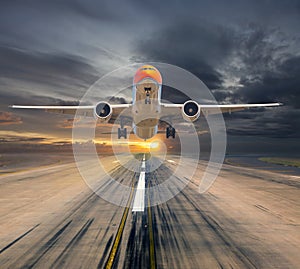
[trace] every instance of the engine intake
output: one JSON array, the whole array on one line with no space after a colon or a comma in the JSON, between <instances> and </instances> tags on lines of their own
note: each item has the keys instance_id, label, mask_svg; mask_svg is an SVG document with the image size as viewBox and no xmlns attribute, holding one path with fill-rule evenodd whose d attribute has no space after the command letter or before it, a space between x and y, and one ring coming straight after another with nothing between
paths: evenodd
<instances>
[{"instance_id":1,"label":"engine intake","mask_svg":"<svg viewBox=\"0 0 300 269\"><path fill-rule=\"evenodd\" d=\"M200 108L197 102L190 100L188 101L186 101L183 106L182 113L183 118L187 121L192 121L192 122L198 119L200 115Z\"/></svg>"},{"instance_id":2,"label":"engine intake","mask_svg":"<svg viewBox=\"0 0 300 269\"><path fill-rule=\"evenodd\" d=\"M108 122L111 117L112 113L112 109L109 103L105 102L100 102L95 106L94 111L95 118L100 119L101 122Z\"/></svg>"}]
</instances>

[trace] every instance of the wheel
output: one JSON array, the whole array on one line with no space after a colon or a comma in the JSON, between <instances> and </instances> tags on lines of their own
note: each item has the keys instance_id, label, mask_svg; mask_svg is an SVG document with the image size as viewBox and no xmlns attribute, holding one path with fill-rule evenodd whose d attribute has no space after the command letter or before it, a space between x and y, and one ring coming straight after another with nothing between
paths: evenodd
<instances>
[{"instance_id":1,"label":"wheel","mask_svg":"<svg viewBox=\"0 0 300 269\"><path fill-rule=\"evenodd\" d=\"M151 104L151 101L149 96L146 96L145 100L145 104Z\"/></svg>"},{"instance_id":2,"label":"wheel","mask_svg":"<svg viewBox=\"0 0 300 269\"><path fill-rule=\"evenodd\" d=\"M123 136L126 140L127 138L127 128L118 128L118 139L122 138Z\"/></svg>"},{"instance_id":3,"label":"wheel","mask_svg":"<svg viewBox=\"0 0 300 269\"><path fill-rule=\"evenodd\" d=\"M166 138L168 139L170 135L170 128L168 126L166 129Z\"/></svg>"},{"instance_id":4,"label":"wheel","mask_svg":"<svg viewBox=\"0 0 300 269\"><path fill-rule=\"evenodd\" d=\"M174 140L175 138L175 132L176 134L175 128L172 128L172 136Z\"/></svg>"}]
</instances>

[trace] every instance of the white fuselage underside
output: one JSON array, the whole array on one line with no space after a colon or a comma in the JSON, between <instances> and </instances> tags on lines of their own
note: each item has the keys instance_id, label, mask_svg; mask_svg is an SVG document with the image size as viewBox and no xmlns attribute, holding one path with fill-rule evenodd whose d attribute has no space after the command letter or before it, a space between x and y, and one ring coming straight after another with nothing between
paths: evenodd
<instances>
[{"instance_id":1,"label":"white fuselage underside","mask_svg":"<svg viewBox=\"0 0 300 269\"><path fill-rule=\"evenodd\" d=\"M145 140L149 139L157 134L159 120L160 118L161 104L160 106L161 92L161 85L159 85L150 79L146 79L137 85L133 85L133 104L132 108L133 118L133 129L135 134L140 138Z\"/></svg>"}]
</instances>

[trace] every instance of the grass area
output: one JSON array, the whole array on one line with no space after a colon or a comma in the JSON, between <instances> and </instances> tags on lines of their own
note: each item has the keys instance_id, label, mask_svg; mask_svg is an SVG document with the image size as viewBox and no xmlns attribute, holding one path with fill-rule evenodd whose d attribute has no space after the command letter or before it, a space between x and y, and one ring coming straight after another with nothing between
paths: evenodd
<instances>
[{"instance_id":1,"label":"grass area","mask_svg":"<svg viewBox=\"0 0 300 269\"><path fill-rule=\"evenodd\" d=\"M297 167L300 168L300 159L285 158L271 157L262 157L258 160L265 162L275 164L287 166Z\"/></svg>"}]
</instances>

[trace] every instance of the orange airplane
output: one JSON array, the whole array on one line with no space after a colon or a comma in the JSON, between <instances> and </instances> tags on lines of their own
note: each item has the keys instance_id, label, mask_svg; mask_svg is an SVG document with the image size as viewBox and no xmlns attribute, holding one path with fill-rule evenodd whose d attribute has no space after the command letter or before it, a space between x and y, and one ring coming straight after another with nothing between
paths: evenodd
<instances>
[{"instance_id":1,"label":"orange airplane","mask_svg":"<svg viewBox=\"0 0 300 269\"><path fill-rule=\"evenodd\" d=\"M103 101L99 102L94 105L82 106L34 106L12 105L11 108L22 109L38 109L66 114L74 114L86 116L93 116L102 122L113 123L118 120L120 124L120 128L118 128L118 139L122 137L127 138L127 129L125 126L130 118L132 122L133 130L136 136L144 140L150 139L157 134L159 122L168 114L171 120L173 116L181 114L183 119L190 121L196 121L201 114L205 115L238 111L253 107L268 107L282 105L279 103L253 104L208 105L206 104L199 104L195 101L189 100L182 104L169 104L161 102L162 80L161 74L158 69L151 65L144 65L137 70L133 80L133 97L132 104L113 104ZM175 130L170 123L166 130L166 138L172 137L175 138Z\"/></svg>"}]
</instances>

